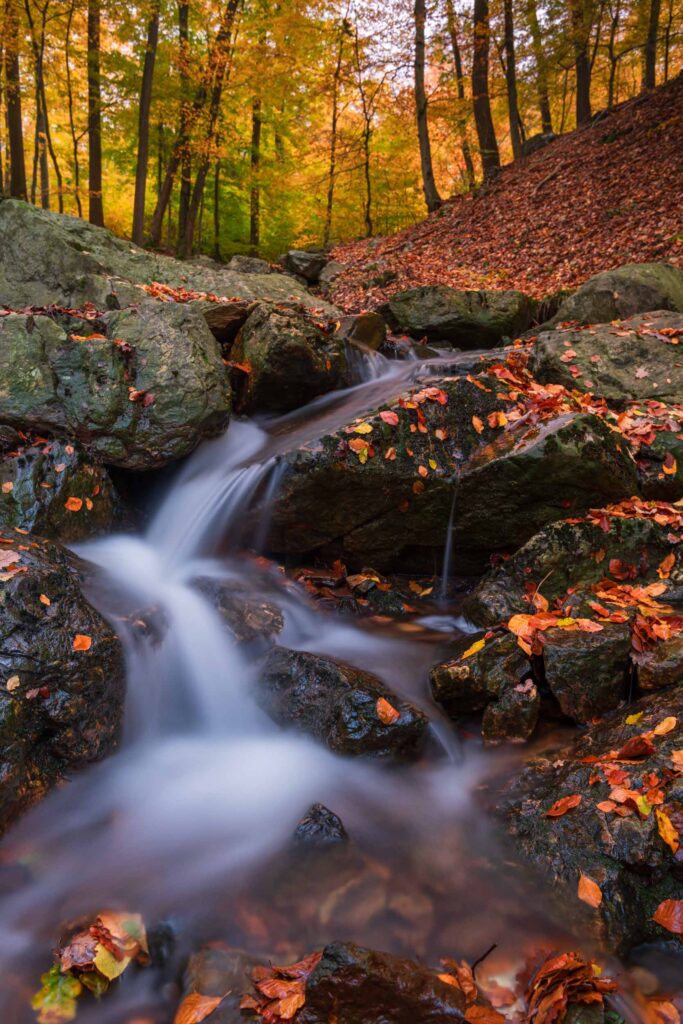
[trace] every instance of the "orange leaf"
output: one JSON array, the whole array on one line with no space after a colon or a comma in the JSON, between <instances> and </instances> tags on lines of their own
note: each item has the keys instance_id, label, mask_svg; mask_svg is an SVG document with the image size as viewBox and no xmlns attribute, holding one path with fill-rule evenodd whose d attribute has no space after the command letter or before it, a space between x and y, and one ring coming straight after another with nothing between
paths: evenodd
<instances>
[{"instance_id":1,"label":"orange leaf","mask_svg":"<svg viewBox=\"0 0 683 1024\"><path fill-rule=\"evenodd\" d=\"M668 899L659 904L653 916L653 920L662 927L671 932L679 935L683 934L683 900L674 900Z\"/></svg>"},{"instance_id":2,"label":"orange leaf","mask_svg":"<svg viewBox=\"0 0 683 1024\"><path fill-rule=\"evenodd\" d=\"M175 1015L173 1024L199 1024L211 1015L216 1008L225 997L225 995L216 997L193 993L184 998Z\"/></svg>"},{"instance_id":3,"label":"orange leaf","mask_svg":"<svg viewBox=\"0 0 683 1024\"><path fill-rule=\"evenodd\" d=\"M88 651L92 645L92 640L90 636L79 634L74 636L73 645L73 651Z\"/></svg>"},{"instance_id":4,"label":"orange leaf","mask_svg":"<svg viewBox=\"0 0 683 1024\"><path fill-rule=\"evenodd\" d=\"M670 573L675 563L675 553L673 552L666 556L657 568L657 573L661 579L665 579L669 578Z\"/></svg>"},{"instance_id":5,"label":"orange leaf","mask_svg":"<svg viewBox=\"0 0 683 1024\"><path fill-rule=\"evenodd\" d=\"M589 877L581 872L579 880L577 893L580 900L581 900L593 908L599 907L602 901L602 892L599 886Z\"/></svg>"},{"instance_id":6,"label":"orange leaf","mask_svg":"<svg viewBox=\"0 0 683 1024\"><path fill-rule=\"evenodd\" d=\"M672 454L668 451L664 459L662 467L664 474L669 475L676 475L677 471L677 464L676 460Z\"/></svg>"},{"instance_id":7,"label":"orange leaf","mask_svg":"<svg viewBox=\"0 0 683 1024\"><path fill-rule=\"evenodd\" d=\"M393 725L400 717L400 712L396 709L384 698L380 696L376 703L376 713L381 722L386 725Z\"/></svg>"},{"instance_id":8,"label":"orange leaf","mask_svg":"<svg viewBox=\"0 0 683 1024\"><path fill-rule=\"evenodd\" d=\"M392 411L386 410L379 413L380 417L383 421L392 426L398 425L399 419L397 414Z\"/></svg>"},{"instance_id":9,"label":"orange leaf","mask_svg":"<svg viewBox=\"0 0 683 1024\"><path fill-rule=\"evenodd\" d=\"M505 1018L503 1015L491 1007L480 1005L472 1005L466 1009L464 1016L466 1020L472 1024L504 1024Z\"/></svg>"},{"instance_id":10,"label":"orange leaf","mask_svg":"<svg viewBox=\"0 0 683 1024\"><path fill-rule=\"evenodd\" d=\"M477 416L473 416L471 421L474 428L478 434L482 433L484 429L484 425L481 419Z\"/></svg>"},{"instance_id":11,"label":"orange leaf","mask_svg":"<svg viewBox=\"0 0 683 1024\"><path fill-rule=\"evenodd\" d=\"M677 727L677 719L673 716L669 716L656 725L653 731L656 736L661 736L667 734Z\"/></svg>"},{"instance_id":12,"label":"orange leaf","mask_svg":"<svg viewBox=\"0 0 683 1024\"><path fill-rule=\"evenodd\" d=\"M46 606L50 606L51 602L49 598L44 594L39 594L39 602Z\"/></svg>"},{"instance_id":13,"label":"orange leaf","mask_svg":"<svg viewBox=\"0 0 683 1024\"><path fill-rule=\"evenodd\" d=\"M579 794L575 794L558 799L545 814L546 817L558 817L563 815L570 810L575 808L581 804L583 797Z\"/></svg>"},{"instance_id":14,"label":"orange leaf","mask_svg":"<svg viewBox=\"0 0 683 1024\"><path fill-rule=\"evenodd\" d=\"M64 502L64 506L68 511L75 512L79 512L83 505L83 499L76 497L69 497L65 503Z\"/></svg>"},{"instance_id":15,"label":"orange leaf","mask_svg":"<svg viewBox=\"0 0 683 1024\"><path fill-rule=\"evenodd\" d=\"M659 834L662 839L670 848L673 854L676 854L680 844L679 836L677 831L668 815L663 811L656 809L655 812Z\"/></svg>"}]
</instances>

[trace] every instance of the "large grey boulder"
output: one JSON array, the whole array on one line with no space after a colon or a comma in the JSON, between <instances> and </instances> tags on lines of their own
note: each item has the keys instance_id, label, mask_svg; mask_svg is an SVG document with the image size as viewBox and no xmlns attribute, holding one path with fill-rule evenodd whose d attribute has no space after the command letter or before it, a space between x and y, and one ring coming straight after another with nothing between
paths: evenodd
<instances>
[{"instance_id":1,"label":"large grey boulder","mask_svg":"<svg viewBox=\"0 0 683 1024\"><path fill-rule=\"evenodd\" d=\"M131 469L148 469L161 466L192 451L203 437L218 433L227 425L230 406L229 383L218 345L200 314L188 305L144 301L138 306L107 314L99 324L92 325L78 319L13 314L0 317L0 420L20 429L52 432L73 438L87 445L103 462Z\"/></svg>"},{"instance_id":2,"label":"large grey boulder","mask_svg":"<svg viewBox=\"0 0 683 1024\"><path fill-rule=\"evenodd\" d=\"M683 271L667 263L628 264L593 276L571 295L563 300L556 315L550 323L555 324L568 321L577 321L584 324L604 324L616 319L628 318L636 314L656 310L674 310L683 313Z\"/></svg>"},{"instance_id":3,"label":"large grey boulder","mask_svg":"<svg viewBox=\"0 0 683 1024\"><path fill-rule=\"evenodd\" d=\"M629 400L657 399L666 402L683 402L683 360L676 358L679 343L683 338L683 315L664 309L613 322L564 330L545 331L540 334L531 352L528 368L541 383L562 384L568 388L588 391L613 403L622 404Z\"/></svg>"},{"instance_id":4,"label":"large grey boulder","mask_svg":"<svg viewBox=\"0 0 683 1024\"><path fill-rule=\"evenodd\" d=\"M327 259L324 253L319 251L295 250L290 250L280 258L280 262L289 273L302 277L309 283L314 284L318 282L321 272L326 265Z\"/></svg>"},{"instance_id":5,"label":"large grey boulder","mask_svg":"<svg viewBox=\"0 0 683 1024\"><path fill-rule=\"evenodd\" d=\"M441 285L428 285L395 293L379 310L392 329L432 343L444 343L466 349L490 348L505 338L514 338L532 325L537 305L534 300L518 291L464 291Z\"/></svg>"}]
</instances>

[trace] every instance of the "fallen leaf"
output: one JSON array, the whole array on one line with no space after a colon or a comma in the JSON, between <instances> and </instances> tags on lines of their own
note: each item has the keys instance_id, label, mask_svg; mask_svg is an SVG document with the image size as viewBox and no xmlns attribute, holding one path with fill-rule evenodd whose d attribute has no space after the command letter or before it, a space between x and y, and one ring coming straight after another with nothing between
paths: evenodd
<instances>
[{"instance_id":1,"label":"fallen leaf","mask_svg":"<svg viewBox=\"0 0 683 1024\"><path fill-rule=\"evenodd\" d=\"M464 1016L466 1020L472 1024L504 1024L506 1017L491 1007L480 1005L472 1005L466 1009Z\"/></svg>"},{"instance_id":2,"label":"fallen leaf","mask_svg":"<svg viewBox=\"0 0 683 1024\"><path fill-rule=\"evenodd\" d=\"M677 727L677 719L673 716L669 716L661 721L655 726L653 731L655 735L660 736L667 734Z\"/></svg>"},{"instance_id":3,"label":"fallen leaf","mask_svg":"<svg viewBox=\"0 0 683 1024\"><path fill-rule=\"evenodd\" d=\"M44 594L39 594L39 602L46 606L50 606L51 604L51 600Z\"/></svg>"},{"instance_id":4,"label":"fallen leaf","mask_svg":"<svg viewBox=\"0 0 683 1024\"><path fill-rule=\"evenodd\" d=\"M593 908L599 907L602 901L602 892L599 886L588 876L582 872L580 875L577 892L579 899Z\"/></svg>"},{"instance_id":5,"label":"fallen leaf","mask_svg":"<svg viewBox=\"0 0 683 1024\"><path fill-rule=\"evenodd\" d=\"M4 569L20 560L21 556L20 553L14 550L2 550L0 553L0 569Z\"/></svg>"},{"instance_id":6,"label":"fallen leaf","mask_svg":"<svg viewBox=\"0 0 683 1024\"><path fill-rule=\"evenodd\" d=\"M668 579L671 571L675 563L675 553L673 552L666 556L657 568L657 573L661 579Z\"/></svg>"},{"instance_id":7,"label":"fallen leaf","mask_svg":"<svg viewBox=\"0 0 683 1024\"><path fill-rule=\"evenodd\" d=\"M464 660L476 654L484 648L486 641L485 637L476 641L461 654L459 660Z\"/></svg>"},{"instance_id":8,"label":"fallen leaf","mask_svg":"<svg viewBox=\"0 0 683 1024\"><path fill-rule=\"evenodd\" d=\"M394 412L389 410L385 410L379 413L381 419L386 423L392 426L398 425L399 421L399 416Z\"/></svg>"},{"instance_id":9,"label":"fallen leaf","mask_svg":"<svg viewBox=\"0 0 683 1024\"><path fill-rule=\"evenodd\" d=\"M10 692L14 691L19 687L20 683L20 679L19 675L13 675L7 680L6 685L6 689Z\"/></svg>"},{"instance_id":10,"label":"fallen leaf","mask_svg":"<svg viewBox=\"0 0 683 1024\"><path fill-rule=\"evenodd\" d=\"M481 419L477 416L473 416L471 421L474 428L477 433L480 434L484 431L484 425Z\"/></svg>"},{"instance_id":11,"label":"fallen leaf","mask_svg":"<svg viewBox=\"0 0 683 1024\"><path fill-rule=\"evenodd\" d=\"M193 993L184 998L179 1007L174 1018L173 1024L199 1024L211 1015L228 993L222 996L210 996Z\"/></svg>"},{"instance_id":12,"label":"fallen leaf","mask_svg":"<svg viewBox=\"0 0 683 1024\"><path fill-rule=\"evenodd\" d=\"M667 475L676 475L677 471L677 464L676 460L672 454L668 452L665 457L662 466L663 473Z\"/></svg>"},{"instance_id":13,"label":"fallen leaf","mask_svg":"<svg viewBox=\"0 0 683 1024\"><path fill-rule=\"evenodd\" d=\"M679 836L677 831L668 815L662 810L656 809L655 813L656 817L659 835L662 839L670 848L673 854L676 854L680 844Z\"/></svg>"},{"instance_id":14,"label":"fallen leaf","mask_svg":"<svg viewBox=\"0 0 683 1024\"><path fill-rule=\"evenodd\" d=\"M13 489L14 485L12 481L7 481L2 484L2 493L10 493Z\"/></svg>"},{"instance_id":15,"label":"fallen leaf","mask_svg":"<svg viewBox=\"0 0 683 1024\"><path fill-rule=\"evenodd\" d=\"M662 927L674 934L683 935L683 899L679 900L668 899L659 904L653 916L653 920Z\"/></svg>"},{"instance_id":16,"label":"fallen leaf","mask_svg":"<svg viewBox=\"0 0 683 1024\"><path fill-rule=\"evenodd\" d=\"M353 432L358 434L365 435L371 433L373 429L372 425L366 422L365 422L358 425L353 428Z\"/></svg>"},{"instance_id":17,"label":"fallen leaf","mask_svg":"<svg viewBox=\"0 0 683 1024\"><path fill-rule=\"evenodd\" d=\"M65 503L64 502L64 507L69 511L76 512L80 511L83 505L83 499L76 497L69 497Z\"/></svg>"},{"instance_id":18,"label":"fallen leaf","mask_svg":"<svg viewBox=\"0 0 683 1024\"><path fill-rule=\"evenodd\" d=\"M74 638L72 647L74 651L89 651L92 645L92 638L87 635L77 634Z\"/></svg>"},{"instance_id":19,"label":"fallen leaf","mask_svg":"<svg viewBox=\"0 0 683 1024\"><path fill-rule=\"evenodd\" d=\"M395 708L384 698L381 697L376 700L376 713L381 722L386 725L393 725L400 717L400 712Z\"/></svg>"},{"instance_id":20,"label":"fallen leaf","mask_svg":"<svg viewBox=\"0 0 683 1024\"><path fill-rule=\"evenodd\" d=\"M561 816L580 805L582 801L582 796L578 793L558 799L545 814L546 817L557 817Z\"/></svg>"}]
</instances>

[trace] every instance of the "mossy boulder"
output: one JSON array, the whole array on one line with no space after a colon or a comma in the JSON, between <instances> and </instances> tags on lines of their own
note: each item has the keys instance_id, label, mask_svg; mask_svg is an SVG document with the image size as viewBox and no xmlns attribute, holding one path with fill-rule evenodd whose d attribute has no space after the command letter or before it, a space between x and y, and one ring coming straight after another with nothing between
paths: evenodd
<instances>
[{"instance_id":1,"label":"mossy boulder","mask_svg":"<svg viewBox=\"0 0 683 1024\"><path fill-rule=\"evenodd\" d=\"M606 711L615 710L626 698L629 691L629 658L631 647L630 624L605 622L597 633L552 628L544 632L542 640L543 648L543 672L545 682L557 701L563 713L578 723L587 724Z\"/></svg>"},{"instance_id":2,"label":"mossy boulder","mask_svg":"<svg viewBox=\"0 0 683 1024\"><path fill-rule=\"evenodd\" d=\"M407 334L418 339L426 338L428 342L446 344L465 349L490 348L505 338L515 338L532 325L536 309L536 302L519 291L467 291L455 289L445 285L430 285L396 292L379 310L393 330Z\"/></svg>"},{"instance_id":3,"label":"mossy boulder","mask_svg":"<svg viewBox=\"0 0 683 1024\"><path fill-rule=\"evenodd\" d=\"M655 310L674 310L683 313L683 271L665 262L629 264L596 274L572 294L563 300L551 324L573 321L586 324L602 324Z\"/></svg>"},{"instance_id":4,"label":"mossy boulder","mask_svg":"<svg viewBox=\"0 0 683 1024\"><path fill-rule=\"evenodd\" d=\"M539 382L561 384L570 389L585 390L620 406L631 400L655 399L665 402L683 402L683 359L678 357L678 341L683 338L683 315L664 310L609 323L559 330L542 332L534 344L529 361L529 368ZM676 334L661 333L662 329Z\"/></svg>"},{"instance_id":5,"label":"mossy boulder","mask_svg":"<svg viewBox=\"0 0 683 1024\"><path fill-rule=\"evenodd\" d=\"M144 301L137 307L106 314L102 321L91 324L75 318L25 314L13 314L0 318L0 419L19 429L59 434L83 443L102 462L131 469L157 468L191 452L204 437L220 432L227 424L230 408L229 383L218 345L200 314L189 306Z\"/></svg>"},{"instance_id":6,"label":"mossy boulder","mask_svg":"<svg viewBox=\"0 0 683 1024\"><path fill-rule=\"evenodd\" d=\"M300 407L320 395L348 384L348 373L345 344L341 337L325 330L323 324L296 310L269 306L261 303L251 314L239 333L231 353L231 360L245 368L236 388L236 401L239 411L246 414L284 412Z\"/></svg>"},{"instance_id":7,"label":"mossy boulder","mask_svg":"<svg viewBox=\"0 0 683 1024\"><path fill-rule=\"evenodd\" d=\"M101 466L93 463L80 445L53 440L27 441L17 438L19 446L0 456L0 528L16 528L68 543L105 533L125 523L125 511L107 471Z\"/></svg>"},{"instance_id":8,"label":"mossy boulder","mask_svg":"<svg viewBox=\"0 0 683 1024\"><path fill-rule=\"evenodd\" d=\"M335 659L321 657L310 653L275 646L267 657L261 669L257 686L257 700L270 717L280 725L310 734L334 752L376 758L406 759L418 755L424 746L428 729L428 720L422 712L395 694L376 676ZM399 715L390 722L383 714L383 704Z\"/></svg>"},{"instance_id":9,"label":"mossy boulder","mask_svg":"<svg viewBox=\"0 0 683 1024\"><path fill-rule=\"evenodd\" d=\"M546 879L557 897L558 911L566 922L568 907L574 908L572 916L582 922L582 931L595 937L604 947L623 955L637 943L666 941L680 949L682 940L653 921L653 916L661 901L681 898L680 862L659 833L658 814L665 813L670 820L680 821L683 810L683 790L679 773L673 769L672 750L680 749L683 714L683 686L674 690L662 691L610 716L604 723L590 727L585 735L569 746L529 764L496 805L525 871L532 863ZM649 733L654 751L646 756L615 761L614 757L631 738ZM601 889L602 899L595 909L578 900L577 890L580 874L585 874ZM581 797L579 804L557 817L548 817L548 812L558 800L568 796ZM662 735L651 735L664 718L676 718L675 728Z\"/></svg>"},{"instance_id":10,"label":"mossy boulder","mask_svg":"<svg viewBox=\"0 0 683 1024\"><path fill-rule=\"evenodd\" d=\"M34 537L21 539L13 530L1 530L3 562L0 580L0 828L5 828L19 813L39 799L47 789L82 766L103 757L115 747L122 718L125 680L122 648L114 631L82 595L79 562L57 545ZM16 553L16 560L8 565L7 558Z\"/></svg>"}]
</instances>

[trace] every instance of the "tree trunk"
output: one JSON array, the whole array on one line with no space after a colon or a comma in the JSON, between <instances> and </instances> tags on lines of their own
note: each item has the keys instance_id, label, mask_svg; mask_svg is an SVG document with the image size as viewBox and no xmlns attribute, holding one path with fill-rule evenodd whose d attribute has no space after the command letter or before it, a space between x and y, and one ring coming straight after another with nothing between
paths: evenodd
<instances>
[{"instance_id":1,"label":"tree trunk","mask_svg":"<svg viewBox=\"0 0 683 1024\"><path fill-rule=\"evenodd\" d=\"M473 106L483 171L485 181L489 179L500 166L500 159L491 112L489 94L489 47L490 39L489 6L488 0L474 0L474 43L472 73Z\"/></svg>"},{"instance_id":2,"label":"tree trunk","mask_svg":"<svg viewBox=\"0 0 683 1024\"><path fill-rule=\"evenodd\" d=\"M250 168L251 177L250 198L250 247L253 254L258 255L260 243L260 185L259 180L261 153L262 109L261 98L255 97L252 103L252 122Z\"/></svg>"},{"instance_id":3,"label":"tree trunk","mask_svg":"<svg viewBox=\"0 0 683 1024\"><path fill-rule=\"evenodd\" d=\"M549 99L548 86L547 64L543 47L543 41L537 11L536 0L527 0L526 11L536 66L536 84L542 132L549 133L553 132L552 119Z\"/></svg>"},{"instance_id":4,"label":"tree trunk","mask_svg":"<svg viewBox=\"0 0 683 1024\"><path fill-rule=\"evenodd\" d=\"M65 62L69 123L72 146L74 181L74 194L79 217L82 217L82 206L80 194L80 170L78 146L78 138L75 125L73 87L71 74L70 59L71 31L75 9L75 0L70 3L67 20L65 39Z\"/></svg>"},{"instance_id":5,"label":"tree trunk","mask_svg":"<svg viewBox=\"0 0 683 1024\"><path fill-rule=\"evenodd\" d=\"M421 164L423 190L428 211L433 212L443 204L437 189L434 176L428 122L428 103L425 86L425 42L426 0L415 0L414 9L415 43L414 70L414 84L416 115Z\"/></svg>"},{"instance_id":6,"label":"tree trunk","mask_svg":"<svg viewBox=\"0 0 683 1024\"><path fill-rule=\"evenodd\" d=\"M516 62L514 32L514 21L512 0L504 0L504 46L506 57L506 66L505 70L511 142L514 160L520 159L522 155L523 132L520 119L517 89Z\"/></svg>"},{"instance_id":7,"label":"tree trunk","mask_svg":"<svg viewBox=\"0 0 683 1024\"><path fill-rule=\"evenodd\" d=\"M465 91L463 67L458 35L458 28L452 0L446 0L447 23L453 56L456 80L457 97L461 108L461 112L458 117L458 127L461 143L461 148L465 169L467 183L470 190L475 187L476 181L474 164L467 134L466 116L464 112L465 96Z\"/></svg>"},{"instance_id":8,"label":"tree trunk","mask_svg":"<svg viewBox=\"0 0 683 1024\"><path fill-rule=\"evenodd\" d=\"M179 64L181 87L181 102L179 136L182 147L180 170L180 184L178 206L178 233L177 252L179 256L185 233L192 188L192 157L190 139L191 102L190 93L190 54L189 31L189 0L180 0L178 8Z\"/></svg>"},{"instance_id":9,"label":"tree trunk","mask_svg":"<svg viewBox=\"0 0 683 1024\"><path fill-rule=\"evenodd\" d=\"M139 104L138 131L138 145L135 186L132 237L133 242L139 245L144 244L144 222L146 189L149 153L150 116L154 70L159 31L159 0L152 0L152 8L148 25Z\"/></svg>"},{"instance_id":10,"label":"tree trunk","mask_svg":"<svg viewBox=\"0 0 683 1024\"><path fill-rule=\"evenodd\" d=\"M41 204L44 209L50 209L50 191L48 161L48 153L52 163L57 183L58 206L59 212L63 212L63 180L60 167L51 137L44 74L44 60L46 29L49 0L45 1L40 9L41 21L38 34L29 0L25 0L25 9L29 27L34 60L36 123L36 155L34 161L34 167L38 164L40 172L40 184ZM35 193L35 171L31 193Z\"/></svg>"},{"instance_id":11,"label":"tree trunk","mask_svg":"<svg viewBox=\"0 0 683 1024\"><path fill-rule=\"evenodd\" d=\"M102 145L101 100L100 45L100 27L101 13L100 0L88 0L87 29L88 132L89 172L89 219L91 223L100 226L104 226L102 185Z\"/></svg>"},{"instance_id":12,"label":"tree trunk","mask_svg":"<svg viewBox=\"0 0 683 1024\"><path fill-rule=\"evenodd\" d=\"M333 77L332 100L332 111L330 131L330 146L327 196L325 222L323 236L323 245L326 249L329 245L332 225L336 167L338 126L339 110L339 89L341 78L344 38L348 30L347 19L342 19L339 29L339 40L335 68ZM276 137L276 151L277 149L277 135Z\"/></svg>"},{"instance_id":13,"label":"tree trunk","mask_svg":"<svg viewBox=\"0 0 683 1024\"><path fill-rule=\"evenodd\" d=\"M12 197L27 200L27 192L21 102L21 87L18 30L18 14L15 0L6 0L5 7L4 57L6 90L6 107L10 161L9 190Z\"/></svg>"},{"instance_id":14,"label":"tree trunk","mask_svg":"<svg viewBox=\"0 0 683 1024\"><path fill-rule=\"evenodd\" d=\"M607 48L610 65L608 84L608 100L607 107L610 111L614 107L616 76L618 61L618 56L616 52L616 39L619 26L620 16L620 0L617 0L614 7L610 9L610 33Z\"/></svg>"},{"instance_id":15,"label":"tree trunk","mask_svg":"<svg viewBox=\"0 0 683 1024\"><path fill-rule=\"evenodd\" d=\"M213 257L216 261L221 261L220 236L220 158L218 158L215 165L214 188L214 201L213 220L214 234Z\"/></svg>"},{"instance_id":16,"label":"tree trunk","mask_svg":"<svg viewBox=\"0 0 683 1024\"><path fill-rule=\"evenodd\" d=\"M650 0L648 26L644 55L644 70L642 86L643 91L656 88L656 74L657 42L661 4L661 0Z\"/></svg>"},{"instance_id":17,"label":"tree trunk","mask_svg":"<svg viewBox=\"0 0 683 1024\"><path fill-rule=\"evenodd\" d=\"M587 4L591 0L570 0L570 8L575 59L576 85L576 121L578 126L589 123L592 115L590 95L591 81L591 64L588 51L591 23L590 15L587 9Z\"/></svg>"},{"instance_id":18,"label":"tree trunk","mask_svg":"<svg viewBox=\"0 0 683 1024\"><path fill-rule=\"evenodd\" d=\"M674 17L674 0L669 0L667 21L664 33L664 82L669 81L670 51L672 30Z\"/></svg>"}]
</instances>

